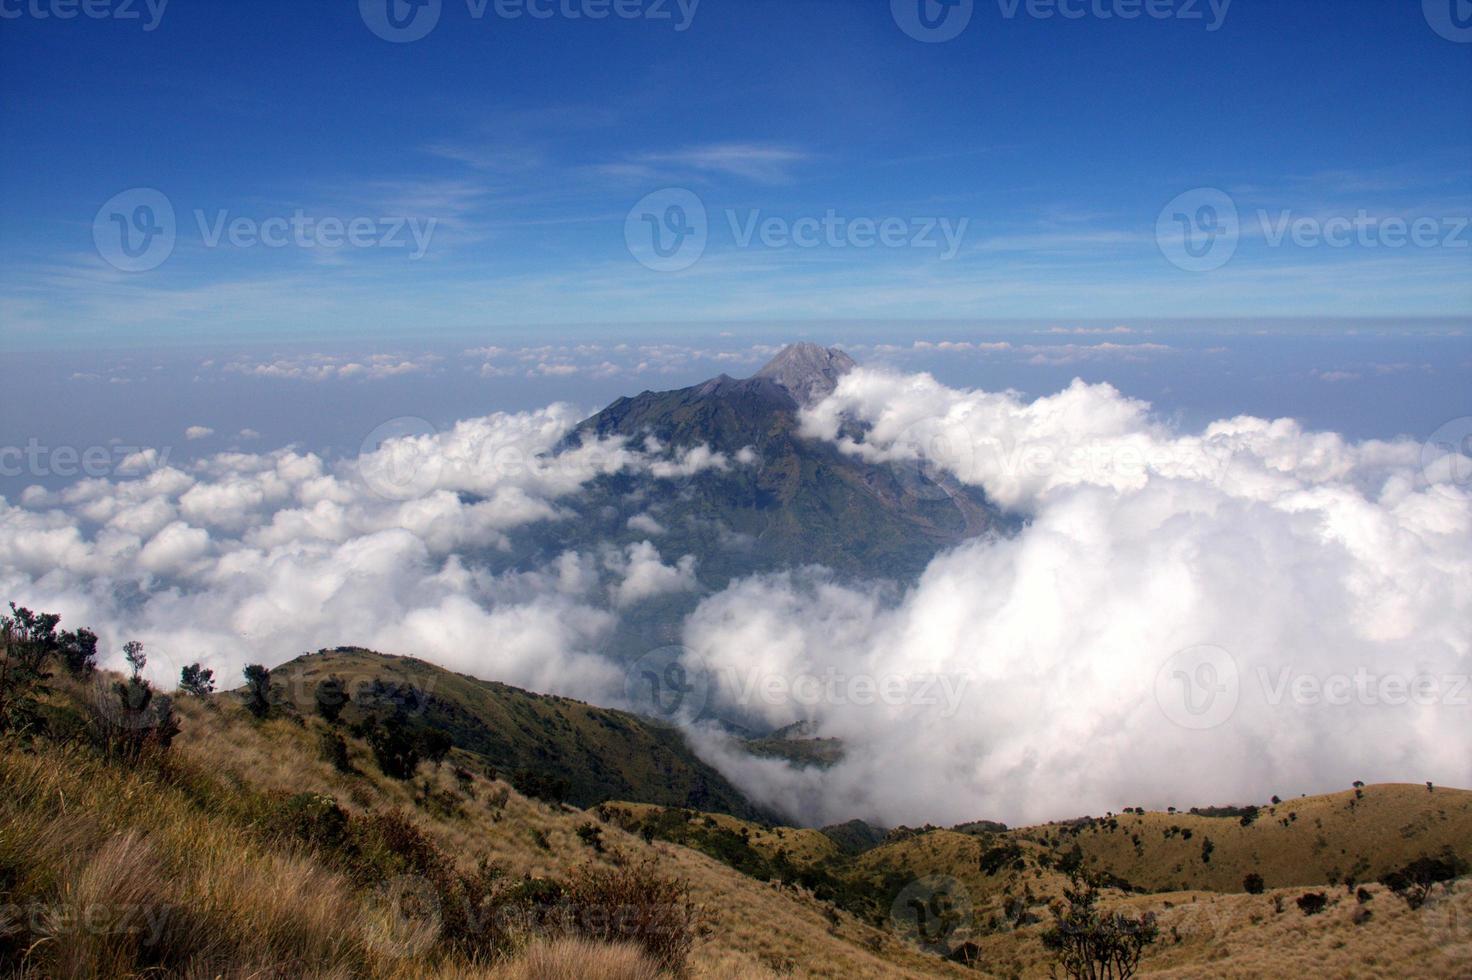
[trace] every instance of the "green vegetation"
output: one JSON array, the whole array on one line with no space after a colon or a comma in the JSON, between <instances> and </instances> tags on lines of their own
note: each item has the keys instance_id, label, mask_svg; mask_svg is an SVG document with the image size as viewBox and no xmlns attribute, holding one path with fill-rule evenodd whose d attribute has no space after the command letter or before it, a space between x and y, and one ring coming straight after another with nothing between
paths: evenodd
<instances>
[{"instance_id":1,"label":"green vegetation","mask_svg":"<svg viewBox=\"0 0 1472 980\"><path fill-rule=\"evenodd\" d=\"M1054 923L1042 936L1043 945L1055 955L1058 964L1069 977L1075 980L1125 980L1136 972L1144 949L1155 942L1159 932L1154 916L1150 914L1134 917L1118 912L1103 912L1097 907L1104 884L1097 877L1076 871L1063 891L1065 904L1054 911Z\"/></svg>"},{"instance_id":2,"label":"green vegetation","mask_svg":"<svg viewBox=\"0 0 1472 980\"><path fill-rule=\"evenodd\" d=\"M303 713L317 712L317 683L335 677L349 698L340 710L340 720L350 726L399 726L400 732L379 735L389 766L406 772L410 754L432 762L451 745L476 757L487 771L506 773L529 795L586 808L610 800L632 799L759 819L767 817L721 775L695 755L677 729L623 712L599 708L571 699L538 694L453 673L416 659L383 656L351 647L298 657L270 673L272 690Z\"/></svg>"}]
</instances>

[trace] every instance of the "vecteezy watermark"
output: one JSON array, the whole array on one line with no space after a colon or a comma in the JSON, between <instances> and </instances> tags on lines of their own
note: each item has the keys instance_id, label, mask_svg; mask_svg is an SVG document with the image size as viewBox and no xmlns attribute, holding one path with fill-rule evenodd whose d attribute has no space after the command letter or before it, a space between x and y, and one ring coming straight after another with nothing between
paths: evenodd
<instances>
[{"instance_id":1,"label":"vecteezy watermark","mask_svg":"<svg viewBox=\"0 0 1472 980\"><path fill-rule=\"evenodd\" d=\"M1376 673L1361 665L1351 673L1335 672L1324 674L1296 670L1291 666L1268 667L1259 665L1255 672L1265 703L1272 707L1280 706L1286 701L1300 707L1362 705L1472 707L1472 681L1467 674L1432 674Z\"/></svg>"},{"instance_id":2,"label":"vecteezy watermark","mask_svg":"<svg viewBox=\"0 0 1472 980\"><path fill-rule=\"evenodd\" d=\"M1240 676L1235 659L1223 648L1211 645L1198 645L1178 651L1162 664L1156 675L1154 689L1156 702L1167 718L1184 728L1196 730L1210 729L1226 722L1236 709L1240 695Z\"/></svg>"},{"instance_id":3,"label":"vecteezy watermark","mask_svg":"<svg viewBox=\"0 0 1472 980\"><path fill-rule=\"evenodd\" d=\"M691 28L701 0L464 0L469 20L479 22L490 16L509 21L527 20L544 21L556 19L576 21L635 20L671 24L674 31L683 33ZM364 23L376 36L393 43L408 43L427 37L439 24L444 10L443 0L359 0L359 11Z\"/></svg>"},{"instance_id":4,"label":"vecteezy watermark","mask_svg":"<svg viewBox=\"0 0 1472 980\"><path fill-rule=\"evenodd\" d=\"M167 465L171 447L151 451L145 447L117 445L80 447L69 445L49 446L32 436L24 446L0 446L0 477L72 477L103 478L116 474L128 475L161 469Z\"/></svg>"},{"instance_id":5,"label":"vecteezy watermark","mask_svg":"<svg viewBox=\"0 0 1472 980\"><path fill-rule=\"evenodd\" d=\"M154 947L161 941L178 907L166 904L96 902L0 902L0 938L48 935L61 944L82 937L130 936L145 948Z\"/></svg>"},{"instance_id":6,"label":"vecteezy watermark","mask_svg":"<svg viewBox=\"0 0 1472 980\"><path fill-rule=\"evenodd\" d=\"M941 43L958 37L968 26L974 13L974 0L891 0L891 12L895 22L903 32L915 40L927 43Z\"/></svg>"},{"instance_id":7,"label":"vecteezy watermark","mask_svg":"<svg viewBox=\"0 0 1472 980\"><path fill-rule=\"evenodd\" d=\"M144 272L156 268L169 258L175 247L177 232L174 208L166 195L152 188L134 188L117 194L102 205L94 217L93 238L98 253L107 263L123 272Z\"/></svg>"},{"instance_id":8,"label":"vecteezy watermark","mask_svg":"<svg viewBox=\"0 0 1472 980\"><path fill-rule=\"evenodd\" d=\"M438 224L438 219L401 216L344 218L336 216L315 217L298 208L289 216L274 216L263 219L232 215L225 209L208 214L200 209L192 212L205 248L285 248L324 249L357 248L412 249L409 259L420 260L426 253Z\"/></svg>"},{"instance_id":9,"label":"vecteezy watermark","mask_svg":"<svg viewBox=\"0 0 1472 980\"><path fill-rule=\"evenodd\" d=\"M69 445L47 446L33 436L22 446L0 446L0 477L75 477L102 478L117 474L130 475L138 472L156 470L166 465L171 448L150 452L143 447L118 445L79 447Z\"/></svg>"},{"instance_id":10,"label":"vecteezy watermark","mask_svg":"<svg viewBox=\"0 0 1472 980\"><path fill-rule=\"evenodd\" d=\"M1465 416L1448 421L1423 443L1421 455L1422 472L1429 485L1448 495L1460 495L1472 492L1472 416Z\"/></svg>"},{"instance_id":11,"label":"vecteezy watermark","mask_svg":"<svg viewBox=\"0 0 1472 980\"><path fill-rule=\"evenodd\" d=\"M733 246L740 249L763 248L775 250L850 249L865 250L873 248L935 250L943 262L957 256L971 219L967 218L904 216L850 216L830 208L820 215L784 216L765 214L759 209L727 209L722 213ZM702 199L686 188L666 188L643 197L626 215L624 231L627 249L638 262L655 271L675 272L690 268L703 256L711 237L711 220Z\"/></svg>"},{"instance_id":12,"label":"vecteezy watermark","mask_svg":"<svg viewBox=\"0 0 1472 980\"><path fill-rule=\"evenodd\" d=\"M1422 216L1411 218L1400 216L1375 216L1361 208L1353 215L1338 215L1326 218L1314 216L1297 216L1289 209L1273 213L1261 209L1256 212L1262 235L1269 247L1282 247L1285 243L1302 248L1424 248L1472 249L1472 237L1468 233L1472 218L1461 216L1446 217Z\"/></svg>"},{"instance_id":13,"label":"vecteezy watermark","mask_svg":"<svg viewBox=\"0 0 1472 980\"><path fill-rule=\"evenodd\" d=\"M738 209L727 209L724 214L736 246L744 249L757 245L771 249L838 249L903 248L940 250L938 258L944 262L958 255L970 218L924 217L849 217L829 208L822 216L803 216L793 219L775 215L764 216L759 209L750 209L744 215Z\"/></svg>"},{"instance_id":14,"label":"vecteezy watermark","mask_svg":"<svg viewBox=\"0 0 1472 980\"><path fill-rule=\"evenodd\" d=\"M678 272L693 266L704 254L709 238L709 222L705 206L698 196L685 188L668 188L648 194L632 207L626 217L624 234L627 249L634 258L649 269L660 272Z\"/></svg>"},{"instance_id":15,"label":"vecteezy watermark","mask_svg":"<svg viewBox=\"0 0 1472 980\"><path fill-rule=\"evenodd\" d=\"M0 0L0 20L30 19L35 20L72 20L79 17L94 20L140 21L144 32L152 32L159 27L169 0Z\"/></svg>"},{"instance_id":16,"label":"vecteezy watermark","mask_svg":"<svg viewBox=\"0 0 1472 980\"><path fill-rule=\"evenodd\" d=\"M1472 3L1467 0L1422 0L1423 13L1428 24L1438 35L1447 40L1458 43L1472 43Z\"/></svg>"},{"instance_id":17,"label":"vecteezy watermark","mask_svg":"<svg viewBox=\"0 0 1472 980\"><path fill-rule=\"evenodd\" d=\"M1239 215L1234 201L1225 192L1215 188L1198 188L1179 195L1166 204L1158 216L1156 226L1156 243L1166 259L1184 271L1199 272L1213 271L1226 265L1235 255L1240 237Z\"/></svg>"},{"instance_id":18,"label":"vecteezy watermark","mask_svg":"<svg viewBox=\"0 0 1472 980\"><path fill-rule=\"evenodd\" d=\"M370 249L408 249L410 260L419 260L427 253L439 219L404 216L367 217L314 216L298 208L290 214L262 218L234 215L224 208L210 213L198 208L192 213L200 244L207 249L234 248ZM134 188L115 195L98 210L93 223L94 244L104 261L124 272L146 272L161 266L174 252L180 233L174 207L167 196L154 188Z\"/></svg>"},{"instance_id":19,"label":"vecteezy watermark","mask_svg":"<svg viewBox=\"0 0 1472 980\"><path fill-rule=\"evenodd\" d=\"M1301 669L1291 664L1258 665L1244 678L1234 657L1220 646L1202 645L1175 652L1158 670L1155 682L1155 699L1167 718L1184 728L1202 730L1218 727L1228 721L1244 700L1274 709L1288 704L1301 709L1333 708L1351 706L1406 706L1464 708L1472 706L1472 677L1464 673L1379 671L1360 664L1351 670L1327 671Z\"/></svg>"},{"instance_id":20,"label":"vecteezy watermark","mask_svg":"<svg viewBox=\"0 0 1472 980\"><path fill-rule=\"evenodd\" d=\"M1269 248L1393 249L1414 248L1472 249L1472 218L1464 215L1434 216L1376 215L1365 209L1330 216L1297 214L1291 209L1256 209L1253 222L1244 224L1234 199L1218 188L1197 188L1177 196L1162 209L1156 222L1156 241L1163 255L1175 266L1190 272L1211 272L1224 266L1234 257L1241 241L1251 230Z\"/></svg>"},{"instance_id":21,"label":"vecteezy watermark","mask_svg":"<svg viewBox=\"0 0 1472 980\"><path fill-rule=\"evenodd\" d=\"M405 501L424 496L437 486L445 460L437 447L437 429L425 419L414 417L399 417L383 423L370 432L361 445L357 459L357 470L360 478L371 491L388 500Z\"/></svg>"},{"instance_id":22,"label":"vecteezy watermark","mask_svg":"<svg viewBox=\"0 0 1472 980\"><path fill-rule=\"evenodd\" d=\"M900 891L891 904L890 920L897 932L906 940L930 952L945 955L951 952L951 940L958 930L971 924L973 908L969 890L959 879L946 875L929 875L911 882Z\"/></svg>"},{"instance_id":23,"label":"vecteezy watermark","mask_svg":"<svg viewBox=\"0 0 1472 980\"><path fill-rule=\"evenodd\" d=\"M668 720L694 721L700 718L708 702L710 691L709 677L687 648L677 645L659 648L643 655L628 668L625 677L625 696L635 712L644 716Z\"/></svg>"},{"instance_id":24,"label":"vecteezy watermark","mask_svg":"<svg viewBox=\"0 0 1472 980\"><path fill-rule=\"evenodd\" d=\"M936 707L941 718L953 718L958 712L972 678L964 674L890 674L847 673L831 667L823 671L788 674L751 669L743 671L733 668L723 672L724 689L732 694L736 702L744 707L799 707L810 708L834 706Z\"/></svg>"},{"instance_id":25,"label":"vecteezy watermark","mask_svg":"<svg viewBox=\"0 0 1472 980\"><path fill-rule=\"evenodd\" d=\"M1140 18L1204 23L1206 32L1215 32L1223 26L1232 0L996 0L997 9L1004 20L1011 21L1023 17L1035 20L1136 20ZM955 39L968 27L974 15L974 0L891 0L891 11L894 21L904 33L916 40L927 43L937 43Z\"/></svg>"}]
</instances>

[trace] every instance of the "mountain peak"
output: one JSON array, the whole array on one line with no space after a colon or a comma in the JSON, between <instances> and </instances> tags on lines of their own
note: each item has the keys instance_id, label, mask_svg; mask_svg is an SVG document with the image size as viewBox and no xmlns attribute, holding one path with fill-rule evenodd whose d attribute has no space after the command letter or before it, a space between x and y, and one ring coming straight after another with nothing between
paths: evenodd
<instances>
[{"instance_id":1,"label":"mountain peak","mask_svg":"<svg viewBox=\"0 0 1472 980\"><path fill-rule=\"evenodd\" d=\"M831 394L841 376L856 367L857 363L846 353L836 348L827 348L811 342L799 342L785 347L754 376L760 378L767 378L787 390L800 405L809 405Z\"/></svg>"}]
</instances>

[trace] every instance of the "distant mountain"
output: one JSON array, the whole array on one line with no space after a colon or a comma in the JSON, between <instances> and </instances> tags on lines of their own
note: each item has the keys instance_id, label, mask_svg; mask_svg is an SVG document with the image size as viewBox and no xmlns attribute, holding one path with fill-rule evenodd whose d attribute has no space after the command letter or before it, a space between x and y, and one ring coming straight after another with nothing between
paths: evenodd
<instances>
[{"instance_id":1,"label":"distant mountain","mask_svg":"<svg viewBox=\"0 0 1472 980\"><path fill-rule=\"evenodd\" d=\"M703 583L714 588L741 574L818 563L844 574L906 578L917 575L938 551L995 527L1001 517L981 490L952 483L918 468L877 465L840 452L832 443L799 435L799 411L830 393L856 362L842 351L805 343L788 346L751 378L736 379L723 375L687 388L621 398L579 425L569 438L622 435L639 444L651 438L676 452L703 445L733 461L724 469L708 469L679 482L626 474L600 479L571 504L579 519L545 527L544 548L565 547L572 540L619 542L651 536L627 525L630 518L647 513L666 533L652 538L665 555L695 554Z\"/></svg>"}]
</instances>

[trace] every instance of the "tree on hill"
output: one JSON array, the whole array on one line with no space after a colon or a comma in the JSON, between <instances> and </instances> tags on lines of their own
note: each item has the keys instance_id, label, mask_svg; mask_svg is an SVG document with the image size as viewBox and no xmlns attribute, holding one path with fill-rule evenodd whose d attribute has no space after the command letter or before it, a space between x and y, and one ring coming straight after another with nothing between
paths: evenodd
<instances>
[{"instance_id":1,"label":"tree on hill","mask_svg":"<svg viewBox=\"0 0 1472 980\"><path fill-rule=\"evenodd\" d=\"M181 668L180 687L187 694L197 697L205 697L215 690L213 670L201 667L200 663L195 663Z\"/></svg>"},{"instance_id":2,"label":"tree on hill","mask_svg":"<svg viewBox=\"0 0 1472 980\"><path fill-rule=\"evenodd\" d=\"M1058 964L1071 980L1125 980L1135 974L1144 949L1156 941L1159 931L1152 913L1133 918L1122 913L1102 911L1097 908L1101 884L1098 877L1077 870L1070 877L1070 885L1064 888L1064 903L1054 909L1054 924L1042 935L1044 946L1054 954Z\"/></svg>"},{"instance_id":3,"label":"tree on hill","mask_svg":"<svg viewBox=\"0 0 1472 980\"><path fill-rule=\"evenodd\" d=\"M334 674L318 682L314 691L314 697L318 714L330 723L336 723L342 711L350 699L343 679Z\"/></svg>"},{"instance_id":4,"label":"tree on hill","mask_svg":"<svg viewBox=\"0 0 1472 980\"><path fill-rule=\"evenodd\" d=\"M49 662L58 661L74 676L86 676L94 670L97 638L92 630L58 631L59 614L36 613L25 607L17 607L12 601L9 616L0 616L0 730L23 730L36 723L37 698L48 692Z\"/></svg>"},{"instance_id":5,"label":"tree on hill","mask_svg":"<svg viewBox=\"0 0 1472 980\"><path fill-rule=\"evenodd\" d=\"M270 697L270 671L262 665L254 664L245 667L243 672L246 683L245 698L245 706L257 719L264 719L269 713L271 704Z\"/></svg>"},{"instance_id":6,"label":"tree on hill","mask_svg":"<svg viewBox=\"0 0 1472 980\"><path fill-rule=\"evenodd\" d=\"M1467 872L1469 865L1449 850L1440 858L1423 856L1409 863L1399 870L1391 872L1381 877L1380 883L1405 900L1411 909L1418 909L1427 901L1433 888L1439 883L1450 881Z\"/></svg>"}]
</instances>

